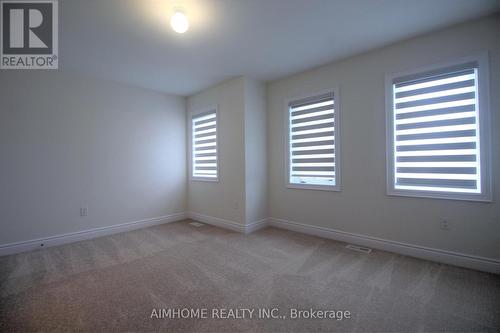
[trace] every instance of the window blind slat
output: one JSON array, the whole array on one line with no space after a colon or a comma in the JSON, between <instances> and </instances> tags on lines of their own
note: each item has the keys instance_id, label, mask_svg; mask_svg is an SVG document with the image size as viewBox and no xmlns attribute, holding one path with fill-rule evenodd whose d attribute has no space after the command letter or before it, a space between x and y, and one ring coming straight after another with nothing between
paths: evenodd
<instances>
[{"instance_id":1,"label":"window blind slat","mask_svg":"<svg viewBox=\"0 0 500 333\"><path fill-rule=\"evenodd\" d=\"M431 93L442 91L450 90L468 87L473 87L476 82L472 79L467 80L450 83L423 88L410 90L396 93L395 96L396 99L418 95L426 94Z\"/></svg>"},{"instance_id":2,"label":"window blind slat","mask_svg":"<svg viewBox=\"0 0 500 333\"><path fill-rule=\"evenodd\" d=\"M325 132L314 133L304 134L293 135L292 138L295 142L295 140L309 139L318 138L329 137L333 138L334 134L334 133L331 128L327 128L328 132L325 131Z\"/></svg>"},{"instance_id":3,"label":"window blind slat","mask_svg":"<svg viewBox=\"0 0 500 333\"><path fill-rule=\"evenodd\" d=\"M212 167L208 167L198 166L194 169L199 170L213 170L215 171L217 169L216 166Z\"/></svg>"},{"instance_id":4,"label":"window blind slat","mask_svg":"<svg viewBox=\"0 0 500 333\"><path fill-rule=\"evenodd\" d=\"M203 152L208 150L212 150L216 149L216 145L212 145L210 146L200 147L196 147L195 150L196 153L203 153Z\"/></svg>"},{"instance_id":5,"label":"window blind slat","mask_svg":"<svg viewBox=\"0 0 500 333\"><path fill-rule=\"evenodd\" d=\"M402 151L408 151L431 150L442 150L465 149L476 149L476 142L467 142L465 143L459 143L437 144L431 144L417 145L401 146L397 146L396 149L397 152Z\"/></svg>"},{"instance_id":6,"label":"window blind slat","mask_svg":"<svg viewBox=\"0 0 500 333\"><path fill-rule=\"evenodd\" d=\"M436 187L444 187L463 188L467 188L472 189L476 187L476 180L465 180L443 179L424 179L402 178L398 178L398 184L405 185L422 185Z\"/></svg>"},{"instance_id":7,"label":"window blind slat","mask_svg":"<svg viewBox=\"0 0 500 333\"><path fill-rule=\"evenodd\" d=\"M334 158L317 158L311 157L313 158L296 158L292 159L292 162L295 163L334 163Z\"/></svg>"},{"instance_id":8,"label":"window blind slat","mask_svg":"<svg viewBox=\"0 0 500 333\"><path fill-rule=\"evenodd\" d=\"M294 167L293 166L292 171L334 171L334 167L325 167L313 166L309 167L305 166L303 167Z\"/></svg>"},{"instance_id":9,"label":"window blind slat","mask_svg":"<svg viewBox=\"0 0 500 333\"><path fill-rule=\"evenodd\" d=\"M292 177L299 177L306 176L311 178L314 177L322 177L335 178L334 175L334 171L321 171L316 170L312 171L299 171L293 174L292 173Z\"/></svg>"},{"instance_id":10,"label":"window blind slat","mask_svg":"<svg viewBox=\"0 0 500 333\"><path fill-rule=\"evenodd\" d=\"M214 143L215 146L216 140L217 139L208 139L206 140L199 140L195 141L195 143L196 145L208 143Z\"/></svg>"},{"instance_id":11,"label":"window blind slat","mask_svg":"<svg viewBox=\"0 0 500 333\"><path fill-rule=\"evenodd\" d=\"M476 130L466 130L464 131L453 131L445 132L413 134L405 135L397 135L396 138L398 141L411 140L432 139L435 138L447 138L470 137L476 137Z\"/></svg>"},{"instance_id":12,"label":"window blind slat","mask_svg":"<svg viewBox=\"0 0 500 333\"><path fill-rule=\"evenodd\" d=\"M461 125L472 124L476 123L476 117L466 117L468 118L463 118L451 119L431 121L425 122L427 121L419 122L417 121L412 123L404 124L396 124L396 130L412 129L419 128L423 128L443 126Z\"/></svg>"},{"instance_id":13,"label":"window blind slat","mask_svg":"<svg viewBox=\"0 0 500 333\"><path fill-rule=\"evenodd\" d=\"M312 125L296 127L292 127L292 132L307 131L307 130L320 129L324 129L324 128L333 130L334 123L332 120L331 122L323 123Z\"/></svg>"},{"instance_id":14,"label":"window blind slat","mask_svg":"<svg viewBox=\"0 0 500 333\"><path fill-rule=\"evenodd\" d=\"M308 150L296 151L292 151L292 156L309 155L331 154L334 155L335 153L335 152L333 148L331 149L320 149L312 150L306 151Z\"/></svg>"},{"instance_id":15,"label":"window blind slat","mask_svg":"<svg viewBox=\"0 0 500 333\"><path fill-rule=\"evenodd\" d=\"M475 105L473 104L468 105L453 107L445 108L414 112L406 113L396 113L396 120L412 118L424 117L429 116L436 116L452 114L466 112L475 112Z\"/></svg>"},{"instance_id":16,"label":"window blind slat","mask_svg":"<svg viewBox=\"0 0 500 333\"><path fill-rule=\"evenodd\" d=\"M397 103L399 102L396 98L396 109L403 109L413 107L428 105L432 105L449 102L460 101L471 100L475 98L475 92L469 92L471 93L466 93L437 97L406 102Z\"/></svg>"},{"instance_id":17,"label":"window blind slat","mask_svg":"<svg viewBox=\"0 0 500 333\"><path fill-rule=\"evenodd\" d=\"M209 123L214 122L214 119L213 118L209 118L209 119L202 120L193 122L194 127L196 127L196 128L200 127L205 124Z\"/></svg>"},{"instance_id":18,"label":"window blind slat","mask_svg":"<svg viewBox=\"0 0 500 333\"><path fill-rule=\"evenodd\" d=\"M199 135L210 132L214 132L216 128L216 125L211 125L213 126L208 126L200 128L196 128L195 131L196 135Z\"/></svg>"},{"instance_id":19,"label":"window blind slat","mask_svg":"<svg viewBox=\"0 0 500 333\"><path fill-rule=\"evenodd\" d=\"M324 105L316 107L314 107L306 109L300 109L296 110L292 108L291 109L291 113L292 119L299 117L306 116L312 117L315 113L317 113L325 111L331 111L325 113L332 113L333 109L333 104L327 104L329 105Z\"/></svg>"},{"instance_id":20,"label":"window blind slat","mask_svg":"<svg viewBox=\"0 0 500 333\"><path fill-rule=\"evenodd\" d=\"M300 126L300 124L308 122L324 120L327 119L332 120L333 118L333 113L335 112L330 112L330 110L326 110L325 113L324 113L317 115L303 118L295 119L292 120L292 125Z\"/></svg>"},{"instance_id":21,"label":"window blind slat","mask_svg":"<svg viewBox=\"0 0 500 333\"><path fill-rule=\"evenodd\" d=\"M294 143L292 144L292 148L304 147L308 147L313 145L315 146L330 145L334 145L334 140L328 140L326 141L320 141L306 142Z\"/></svg>"},{"instance_id":22,"label":"window blind slat","mask_svg":"<svg viewBox=\"0 0 500 333\"><path fill-rule=\"evenodd\" d=\"M435 173L456 174L476 174L476 168L451 167L397 167L396 169L397 173Z\"/></svg>"},{"instance_id":23,"label":"window blind slat","mask_svg":"<svg viewBox=\"0 0 500 333\"><path fill-rule=\"evenodd\" d=\"M199 154L195 154L195 158L202 157L212 157L216 158L216 153L197 153Z\"/></svg>"},{"instance_id":24,"label":"window blind slat","mask_svg":"<svg viewBox=\"0 0 500 333\"><path fill-rule=\"evenodd\" d=\"M476 161L477 159L476 155L442 155L440 156L397 156L396 159L397 162L447 162L451 161L455 162L472 161Z\"/></svg>"},{"instance_id":25,"label":"window blind slat","mask_svg":"<svg viewBox=\"0 0 500 333\"><path fill-rule=\"evenodd\" d=\"M332 182L333 183L328 183L329 185L333 185L335 181L335 177L333 171L332 173L316 174L318 173L312 174L314 175L303 173L297 173L292 176L294 178L300 178L299 183L306 184L313 184L318 181L318 178L322 183L322 185L326 184L323 182L328 181Z\"/></svg>"},{"instance_id":26,"label":"window blind slat","mask_svg":"<svg viewBox=\"0 0 500 333\"><path fill-rule=\"evenodd\" d=\"M196 134L195 137L195 139L199 139L201 138L208 137L216 135L216 130L215 128L213 129L209 132L204 133L200 134Z\"/></svg>"}]
</instances>

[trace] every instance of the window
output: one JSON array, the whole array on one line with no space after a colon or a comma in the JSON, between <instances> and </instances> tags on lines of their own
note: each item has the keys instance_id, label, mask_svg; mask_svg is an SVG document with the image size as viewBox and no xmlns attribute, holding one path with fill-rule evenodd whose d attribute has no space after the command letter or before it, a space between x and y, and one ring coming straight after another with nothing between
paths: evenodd
<instances>
[{"instance_id":1,"label":"window","mask_svg":"<svg viewBox=\"0 0 500 333\"><path fill-rule=\"evenodd\" d=\"M193 114L191 122L192 128L192 179L196 180L217 181L218 177L218 162L217 139L217 114L216 109L212 109L212 110L194 115Z\"/></svg>"},{"instance_id":2,"label":"window","mask_svg":"<svg viewBox=\"0 0 500 333\"><path fill-rule=\"evenodd\" d=\"M471 200L490 200L489 154L488 111L486 99L487 89L487 59L477 58L460 63L416 73L388 77L388 137L388 194Z\"/></svg>"},{"instance_id":3,"label":"window","mask_svg":"<svg viewBox=\"0 0 500 333\"><path fill-rule=\"evenodd\" d=\"M339 190L340 186L339 182L338 143L338 106L335 102L334 93L330 92L315 96L293 101L288 104L288 186L294 188L302 188L332 190Z\"/></svg>"}]
</instances>

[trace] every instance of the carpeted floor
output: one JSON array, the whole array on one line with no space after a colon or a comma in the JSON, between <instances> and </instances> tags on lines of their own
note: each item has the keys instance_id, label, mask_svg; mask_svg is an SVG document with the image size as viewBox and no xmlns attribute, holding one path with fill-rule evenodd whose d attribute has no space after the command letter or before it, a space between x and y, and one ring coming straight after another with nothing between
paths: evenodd
<instances>
[{"instance_id":1,"label":"carpeted floor","mask_svg":"<svg viewBox=\"0 0 500 333\"><path fill-rule=\"evenodd\" d=\"M194 227L184 221L96 239L0 258L0 332L51 331L106 331L231 332L242 331L273 332L350 331L500 331L500 276L425 261L379 251L367 255L344 249L345 244L273 228L262 230L250 235L239 234L210 226ZM154 309L176 309L181 308L207 309L207 319L165 319L151 318ZM348 311L352 314L350 319L292 319L290 309L311 309ZM212 319L212 311L222 314L221 309L254 309L253 318L239 319ZM262 319L257 316L259 308L278 308L282 319Z\"/></svg>"}]
</instances>

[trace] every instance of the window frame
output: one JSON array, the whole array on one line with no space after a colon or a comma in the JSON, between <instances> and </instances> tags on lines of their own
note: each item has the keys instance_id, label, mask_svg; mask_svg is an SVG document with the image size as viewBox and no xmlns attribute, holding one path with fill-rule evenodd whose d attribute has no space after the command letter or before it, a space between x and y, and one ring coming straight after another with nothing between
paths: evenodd
<instances>
[{"instance_id":1,"label":"window frame","mask_svg":"<svg viewBox=\"0 0 500 333\"><path fill-rule=\"evenodd\" d=\"M285 180L286 188L294 189L313 190L340 192L342 188L341 179L341 151L340 110L340 102L339 87L335 86L332 88L313 92L288 98L284 100L284 125L285 133L284 148L285 156L284 161L285 175L286 179ZM334 99L334 120L335 150L334 154L335 160L335 185L296 184L290 182L290 124L289 120L290 115L289 108L290 103L299 100L309 98L313 98L328 93L333 93Z\"/></svg>"},{"instance_id":2,"label":"window frame","mask_svg":"<svg viewBox=\"0 0 500 333\"><path fill-rule=\"evenodd\" d=\"M189 136L189 177L190 181L208 182L215 183L219 182L220 174L220 156L219 143L220 139L219 122L219 110L218 105L214 105L214 106L202 108L188 113L188 131L187 135ZM194 176L194 153L193 146L194 148L193 135L193 117L201 114L210 112L211 111L215 111L216 127L216 153L217 173L217 177L213 178Z\"/></svg>"},{"instance_id":3,"label":"window frame","mask_svg":"<svg viewBox=\"0 0 500 333\"><path fill-rule=\"evenodd\" d=\"M388 196L399 196L421 198L444 199L466 201L473 201L492 202L492 170L490 109L489 92L489 69L488 54L485 50L484 52L471 56L456 59L451 61L440 63L405 71L394 73L385 74L385 97L386 119L386 187ZM480 153L480 173L481 193L440 192L436 191L412 190L396 189L394 175L395 156L394 151L394 127L393 83L395 79L410 75L416 75L468 63L475 62L478 64L476 85L478 94L477 103L479 110L478 120L479 124L479 132L478 136L480 144L479 155Z\"/></svg>"}]
</instances>

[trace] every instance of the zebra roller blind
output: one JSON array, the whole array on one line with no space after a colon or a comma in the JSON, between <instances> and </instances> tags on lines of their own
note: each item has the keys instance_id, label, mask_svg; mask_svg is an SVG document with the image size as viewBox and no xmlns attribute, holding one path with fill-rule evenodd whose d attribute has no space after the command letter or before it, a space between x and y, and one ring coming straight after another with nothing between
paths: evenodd
<instances>
[{"instance_id":1,"label":"zebra roller blind","mask_svg":"<svg viewBox=\"0 0 500 333\"><path fill-rule=\"evenodd\" d=\"M212 110L210 111L195 115L192 118L192 177L196 179L217 180L218 176L218 168L217 133L217 121L216 110Z\"/></svg>"},{"instance_id":2,"label":"zebra roller blind","mask_svg":"<svg viewBox=\"0 0 500 333\"><path fill-rule=\"evenodd\" d=\"M297 184L327 186L335 187L337 184L336 180L335 139L335 123L334 93L327 93L321 95L299 100L289 103L289 184Z\"/></svg>"},{"instance_id":3,"label":"zebra roller blind","mask_svg":"<svg viewBox=\"0 0 500 333\"><path fill-rule=\"evenodd\" d=\"M454 193L481 193L481 167L478 92L478 67L476 63L469 63L464 65L399 79L393 80L393 96L394 188L401 190Z\"/></svg>"}]
</instances>

